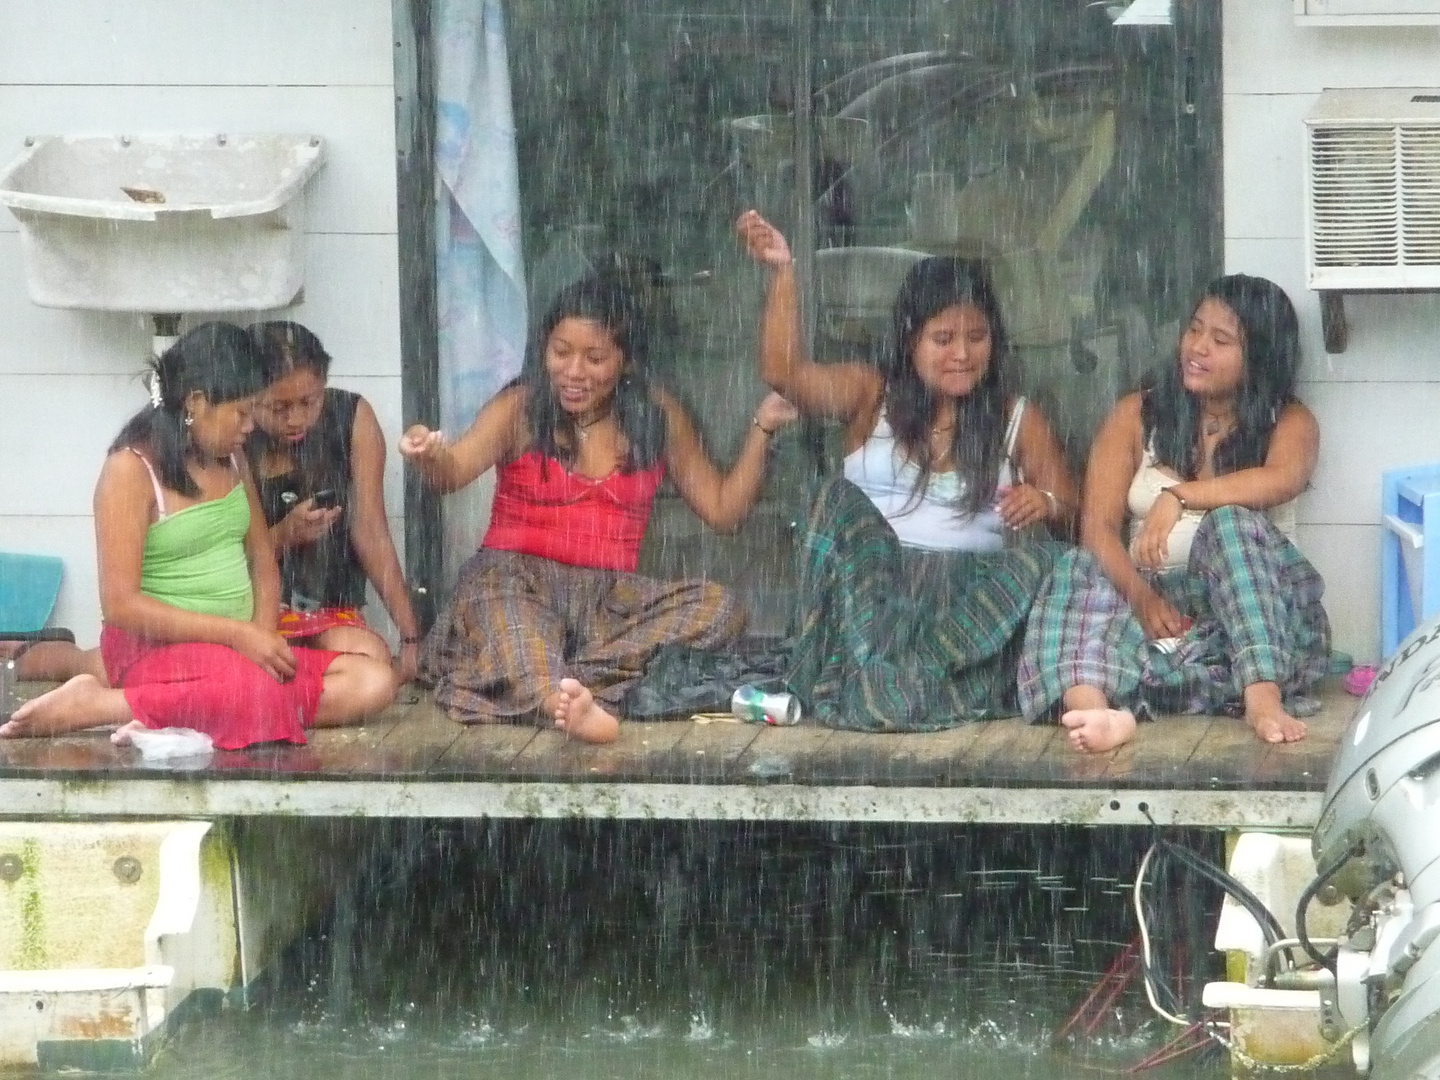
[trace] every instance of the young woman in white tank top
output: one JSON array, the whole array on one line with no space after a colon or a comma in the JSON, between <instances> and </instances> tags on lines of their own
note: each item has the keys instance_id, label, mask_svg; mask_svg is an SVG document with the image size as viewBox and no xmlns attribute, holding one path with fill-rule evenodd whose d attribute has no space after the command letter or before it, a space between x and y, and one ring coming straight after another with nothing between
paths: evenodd
<instances>
[{"instance_id":1,"label":"young woman in white tank top","mask_svg":"<svg viewBox=\"0 0 1440 1080\"><path fill-rule=\"evenodd\" d=\"M784 236L752 210L736 223L750 256L771 272L760 336L759 375L807 415L840 422L844 432L844 477L823 483L812 504L800 551L801 618L790 678L822 722L877 730L913 730L1013 712L1014 667L1006 635L1018 636L1055 553L1050 547L1006 540L1036 525L1064 537L1070 530L1079 498L1058 443L1040 410L1006 394L1003 369L1009 353L1004 324L986 267L976 259L930 258L916 262L896 295L890 351L881 366L865 362L815 363L801 349L795 272ZM921 662L904 655L900 640L935 649ZM801 677L807 655L822 672ZM897 546L899 558L873 554Z\"/></svg>"},{"instance_id":2,"label":"young woman in white tank top","mask_svg":"<svg viewBox=\"0 0 1440 1080\"><path fill-rule=\"evenodd\" d=\"M929 259L916 266L896 302L894 348L885 370L861 361L819 364L805 357L800 338L796 282L788 243L778 230L752 209L741 216L736 227L752 258L771 271L759 353L760 376L807 415L843 424L846 475L868 494L907 545L936 550L995 550L1003 545L1003 533L1043 523L1060 536L1068 531L1078 506L1078 493L1052 429L1039 409L1004 394L1002 372L1008 346L986 270L977 260Z\"/></svg>"}]
</instances>

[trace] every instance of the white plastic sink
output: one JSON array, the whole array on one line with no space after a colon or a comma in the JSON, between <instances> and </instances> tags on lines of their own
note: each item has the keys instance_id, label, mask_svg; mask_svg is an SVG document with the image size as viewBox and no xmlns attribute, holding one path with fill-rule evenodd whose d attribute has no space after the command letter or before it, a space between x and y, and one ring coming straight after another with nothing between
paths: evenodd
<instances>
[{"instance_id":1,"label":"white plastic sink","mask_svg":"<svg viewBox=\"0 0 1440 1080\"><path fill-rule=\"evenodd\" d=\"M162 134L127 136L45 136L27 140L27 149L0 176L0 200L19 220L30 299L42 306L151 313L250 311L283 306L293 301L304 286L304 187L323 162L324 144L318 136L279 134L207 135Z\"/></svg>"}]
</instances>

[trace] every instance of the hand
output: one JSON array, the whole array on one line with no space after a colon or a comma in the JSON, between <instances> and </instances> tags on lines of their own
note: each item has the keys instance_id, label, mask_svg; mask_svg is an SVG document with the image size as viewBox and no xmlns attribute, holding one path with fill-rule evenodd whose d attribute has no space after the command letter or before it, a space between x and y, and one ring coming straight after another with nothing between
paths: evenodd
<instances>
[{"instance_id":1,"label":"hand","mask_svg":"<svg viewBox=\"0 0 1440 1080\"><path fill-rule=\"evenodd\" d=\"M421 424L415 424L406 430L399 441L398 450L402 456L418 464L436 459L445 450L447 443L443 433L437 430L432 430Z\"/></svg>"},{"instance_id":2,"label":"hand","mask_svg":"<svg viewBox=\"0 0 1440 1080\"><path fill-rule=\"evenodd\" d=\"M1178 498L1162 493L1155 500L1129 545L1132 559L1138 567L1154 570L1162 569L1169 554L1168 543L1169 536L1182 514L1182 508Z\"/></svg>"},{"instance_id":3,"label":"hand","mask_svg":"<svg viewBox=\"0 0 1440 1080\"><path fill-rule=\"evenodd\" d=\"M997 489L996 509L1006 527L1013 530L1019 530L1048 520L1051 510L1051 498L1033 485L1022 483L1007 488Z\"/></svg>"},{"instance_id":4,"label":"hand","mask_svg":"<svg viewBox=\"0 0 1440 1080\"><path fill-rule=\"evenodd\" d=\"M315 507L313 498L308 498L293 507L271 530L272 541L277 550L314 543L320 539L331 529L342 513L342 507L334 507L326 509Z\"/></svg>"},{"instance_id":5,"label":"hand","mask_svg":"<svg viewBox=\"0 0 1440 1080\"><path fill-rule=\"evenodd\" d=\"M772 391L762 400L754 415L755 422L767 433L773 434L799 417L799 411L795 406L780 394Z\"/></svg>"},{"instance_id":6,"label":"hand","mask_svg":"<svg viewBox=\"0 0 1440 1080\"><path fill-rule=\"evenodd\" d=\"M750 209L741 214L736 223L736 231L750 256L760 264L774 270L783 269L791 264L792 258L788 244L782 233L767 221L757 211Z\"/></svg>"},{"instance_id":7,"label":"hand","mask_svg":"<svg viewBox=\"0 0 1440 1080\"><path fill-rule=\"evenodd\" d=\"M1152 640L1183 636L1193 624L1193 620L1183 614L1158 593L1151 590L1148 595L1135 606L1135 613L1148 638Z\"/></svg>"},{"instance_id":8,"label":"hand","mask_svg":"<svg viewBox=\"0 0 1440 1080\"><path fill-rule=\"evenodd\" d=\"M413 681L417 674L419 662L419 648L418 643L402 643L392 662L392 666L397 682L402 683Z\"/></svg>"},{"instance_id":9,"label":"hand","mask_svg":"<svg viewBox=\"0 0 1440 1080\"><path fill-rule=\"evenodd\" d=\"M241 623L231 646L237 652L254 662L279 682L287 682L295 676L296 664L294 655L285 639L273 629L268 630L251 623Z\"/></svg>"}]
</instances>

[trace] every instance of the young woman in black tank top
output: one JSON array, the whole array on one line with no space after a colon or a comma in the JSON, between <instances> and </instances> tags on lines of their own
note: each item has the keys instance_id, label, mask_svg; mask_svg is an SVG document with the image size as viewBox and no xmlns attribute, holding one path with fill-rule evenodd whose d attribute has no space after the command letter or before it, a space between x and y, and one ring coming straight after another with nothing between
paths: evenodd
<instances>
[{"instance_id":1,"label":"young woman in black tank top","mask_svg":"<svg viewBox=\"0 0 1440 1080\"><path fill-rule=\"evenodd\" d=\"M415 675L420 635L389 528L383 501L384 438L371 406L360 395L326 386L330 359L315 334L292 321L253 324L248 330L263 356L267 388L256 411L256 429L247 447L282 572L282 634L320 647L390 659L389 645L362 620L367 581L372 583L401 635L400 652L393 660L397 677L404 682Z\"/></svg>"}]
</instances>

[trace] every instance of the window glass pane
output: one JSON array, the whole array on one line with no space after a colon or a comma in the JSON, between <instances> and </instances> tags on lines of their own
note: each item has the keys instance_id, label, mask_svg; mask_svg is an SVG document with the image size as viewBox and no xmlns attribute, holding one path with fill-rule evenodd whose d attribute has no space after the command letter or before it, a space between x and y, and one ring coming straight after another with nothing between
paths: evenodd
<instances>
[{"instance_id":1,"label":"window glass pane","mask_svg":"<svg viewBox=\"0 0 1440 1080\"><path fill-rule=\"evenodd\" d=\"M762 276L742 255L730 231L738 211L756 205L799 243L818 359L864 358L880 348L898 281L912 261L929 253L971 253L991 259L1015 350L1014 384L1045 406L1079 472L1094 429L1113 403L1151 364L1169 355L1193 289L1216 269L1218 146L1206 148L1203 131L1218 131L1218 24L1185 27L1115 25L1128 5L1050 0L819 0L810 7L758 0L508 0L527 260L535 313L581 269L609 259L633 278L652 304L659 374L688 401L718 462L729 464L764 390L753 373ZM791 533L816 454L795 434L778 445L765 502L736 538L715 538L671 493L658 504L644 561L647 572L741 582L763 628L780 629L787 609ZM808 88L808 125L809 157L796 153L794 103ZM840 448L832 436L821 460L836 467ZM1215 5L1172 5L1179 13Z\"/></svg>"},{"instance_id":2,"label":"window glass pane","mask_svg":"<svg viewBox=\"0 0 1440 1080\"><path fill-rule=\"evenodd\" d=\"M782 201L793 187L793 171L777 139L763 168L736 159L748 118L768 116L792 79L794 43L786 5L760 0L516 0L507 6L520 154L526 254L535 312L585 267L616 259L648 297L656 339L655 369L689 405L717 463L728 466L743 441L764 388L755 375L756 326L762 277L738 248L731 225L756 186ZM780 630L789 609L790 523L801 500L803 450L793 433L777 441L765 500L736 537L719 537L702 525L671 489L656 504L641 569L660 576L702 576L743 585L758 628Z\"/></svg>"}]
</instances>

